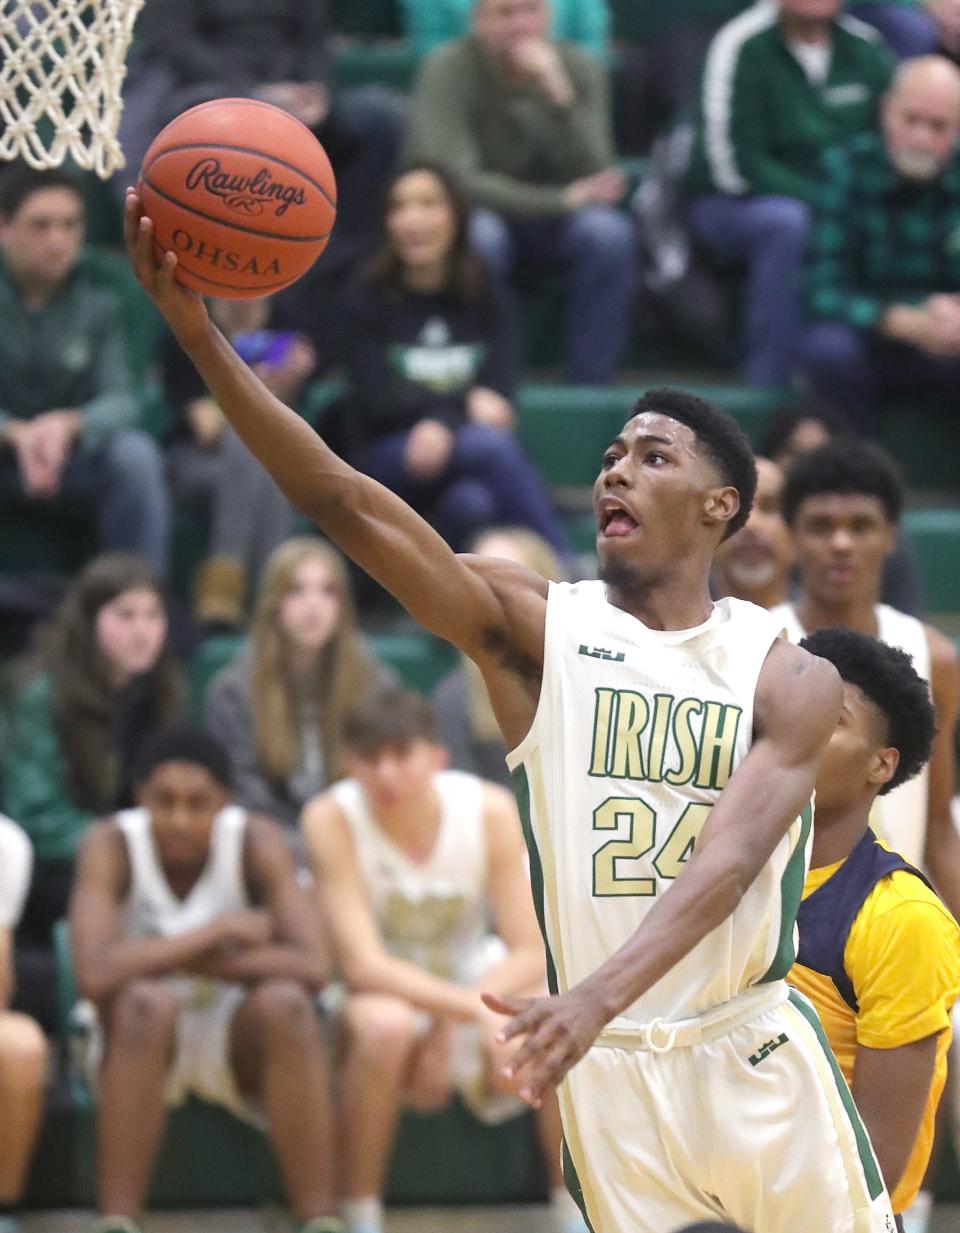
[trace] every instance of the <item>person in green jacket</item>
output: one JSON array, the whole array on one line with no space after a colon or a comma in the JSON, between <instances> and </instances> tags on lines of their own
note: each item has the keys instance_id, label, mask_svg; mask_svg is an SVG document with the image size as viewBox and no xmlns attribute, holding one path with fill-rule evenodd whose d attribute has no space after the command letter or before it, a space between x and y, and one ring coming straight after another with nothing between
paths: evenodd
<instances>
[{"instance_id":1,"label":"person in green jacket","mask_svg":"<svg viewBox=\"0 0 960 1233\"><path fill-rule=\"evenodd\" d=\"M719 259L746 265L744 378L754 385L786 385L796 359L801 323L800 273L810 230L810 211L821 198L820 159L829 147L874 124L880 97L889 84L894 60L874 28L842 14L843 0L763 0L720 28L708 48L702 82L696 141L688 185L692 200L688 217L694 236Z\"/></svg>"},{"instance_id":2,"label":"person in green jacket","mask_svg":"<svg viewBox=\"0 0 960 1233\"><path fill-rule=\"evenodd\" d=\"M74 581L50 625L39 635L36 655L25 664L20 685L7 704L2 794L2 812L16 818L32 842L34 857L34 875L20 930L33 941L45 943L55 921L65 915L78 843L90 822L129 801L129 768L145 735L177 717L181 694L178 671L167 643L167 613L159 584L147 565L135 556L117 553L95 558Z\"/></svg>"}]
</instances>

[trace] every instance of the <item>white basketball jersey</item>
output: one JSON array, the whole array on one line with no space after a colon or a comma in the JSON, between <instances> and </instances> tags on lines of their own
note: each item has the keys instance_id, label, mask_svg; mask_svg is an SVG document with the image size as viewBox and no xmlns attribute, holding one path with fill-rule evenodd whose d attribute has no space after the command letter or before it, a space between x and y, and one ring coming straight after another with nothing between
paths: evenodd
<instances>
[{"instance_id":1,"label":"white basketball jersey","mask_svg":"<svg viewBox=\"0 0 960 1233\"><path fill-rule=\"evenodd\" d=\"M885 842L917 867L923 868L928 806L928 765L919 774L876 801L871 812L871 825ZM917 674L929 683L931 671L929 643L924 625L918 619L886 605L878 604L875 609L879 639L910 654ZM772 610L792 642L798 642L806 636L792 604L783 604Z\"/></svg>"},{"instance_id":2,"label":"white basketball jersey","mask_svg":"<svg viewBox=\"0 0 960 1233\"><path fill-rule=\"evenodd\" d=\"M126 842L130 866L130 886L124 909L125 934L129 937L175 936L208 923L225 914L252 906L245 886L243 858L247 811L232 804L220 811L213 824L208 860L201 876L185 898L181 899L173 892L161 867L153 840L148 810L141 808L125 810L115 816Z\"/></svg>"},{"instance_id":3,"label":"white basketball jersey","mask_svg":"<svg viewBox=\"0 0 960 1233\"><path fill-rule=\"evenodd\" d=\"M551 983L563 991L583 980L629 939L684 868L714 802L749 750L752 740L754 695L761 668L780 628L764 609L733 599L720 600L703 626L681 631L655 631L608 602L603 582L550 585L546 616L543 680L537 713L527 738L508 756L531 854L531 875L548 946ZM808 860L811 809L794 822L732 914L625 1012L626 1021L643 1024L657 1017L677 1021L729 1000L753 984L783 977L796 956L795 919Z\"/></svg>"},{"instance_id":4,"label":"white basketball jersey","mask_svg":"<svg viewBox=\"0 0 960 1233\"><path fill-rule=\"evenodd\" d=\"M470 774L445 770L434 775L434 785L441 802L440 820L435 845L425 861L415 861L397 846L375 820L359 782L347 779L333 786L332 793L349 824L359 865L387 952L455 983L468 984L479 976L484 957L484 941L489 932L486 891L487 871L486 837L482 811L482 780Z\"/></svg>"}]
</instances>

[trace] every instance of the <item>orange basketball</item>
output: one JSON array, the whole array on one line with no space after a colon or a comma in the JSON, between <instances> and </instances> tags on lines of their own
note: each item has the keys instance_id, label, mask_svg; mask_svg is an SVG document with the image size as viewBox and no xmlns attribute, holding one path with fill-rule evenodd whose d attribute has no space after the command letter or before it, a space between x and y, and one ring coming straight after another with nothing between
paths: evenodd
<instances>
[{"instance_id":1,"label":"orange basketball","mask_svg":"<svg viewBox=\"0 0 960 1233\"><path fill-rule=\"evenodd\" d=\"M268 295L292 284L306 272L326 246L335 219L336 187L333 169L321 144L305 125L277 107L253 99L229 98L203 103L182 113L161 131L144 156L138 188L144 214L153 220L158 251L174 251L178 258L177 277L182 284L198 292L223 298L244 299Z\"/></svg>"}]
</instances>

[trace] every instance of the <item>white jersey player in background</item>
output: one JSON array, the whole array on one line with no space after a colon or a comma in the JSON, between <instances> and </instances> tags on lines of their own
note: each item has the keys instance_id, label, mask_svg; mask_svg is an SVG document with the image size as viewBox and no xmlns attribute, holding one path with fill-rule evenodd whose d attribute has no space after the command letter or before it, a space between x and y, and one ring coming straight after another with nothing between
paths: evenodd
<instances>
[{"instance_id":1,"label":"white jersey player in background","mask_svg":"<svg viewBox=\"0 0 960 1233\"><path fill-rule=\"evenodd\" d=\"M596 1233L661 1233L693 1220L730 1218L755 1233L891 1233L893 1217L870 1144L808 1004L790 994L782 979L795 955L794 918L805 870L811 799L820 755L840 715L841 686L834 668L777 637L777 623L748 605L710 601L708 578L713 551L748 515L757 478L749 445L733 421L701 400L669 389L648 393L604 456L594 492L602 582L559 586L495 559L457 556L401 499L341 461L299 416L272 396L210 323L201 300L175 283L176 255L154 258L152 226L132 189L127 204L127 243L136 272L232 424L292 502L428 628L469 654L480 667L512 758L555 996L530 1000L489 998L490 1005L512 1016L503 1034L525 1037L512 1063L523 1096L535 1105L558 1083L571 1180Z\"/></svg>"},{"instance_id":2,"label":"white jersey player in background","mask_svg":"<svg viewBox=\"0 0 960 1233\"><path fill-rule=\"evenodd\" d=\"M375 694L344 722L345 757L351 776L315 799L305 811L303 825L324 917L328 919L347 993L341 1016L344 1057L340 1083L342 1212L349 1233L383 1233L382 1190L401 1103L425 1113L445 1107L456 1090L479 1120L494 1124L527 1110L501 1072L515 1047L496 1041L502 1019L484 1005L480 990L537 995L545 991L544 949L534 912L520 820L511 793L473 775L447 769L429 703L418 695L394 688ZM558 1102L548 1098L539 1112L540 1138L546 1151L555 1233L585 1233L582 1218L563 1185Z\"/></svg>"}]
</instances>

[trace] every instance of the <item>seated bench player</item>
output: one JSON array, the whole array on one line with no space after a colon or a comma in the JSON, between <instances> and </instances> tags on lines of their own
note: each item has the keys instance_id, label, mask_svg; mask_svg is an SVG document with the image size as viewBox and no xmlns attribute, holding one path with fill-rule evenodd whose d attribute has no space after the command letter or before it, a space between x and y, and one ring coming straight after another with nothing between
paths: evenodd
<instances>
[{"instance_id":1,"label":"seated bench player","mask_svg":"<svg viewBox=\"0 0 960 1233\"><path fill-rule=\"evenodd\" d=\"M514 799L504 788L463 772L445 770L446 754L438 743L430 704L417 695L391 687L373 696L345 721L344 741L349 777L315 799L304 812L305 838L347 988L341 1017L344 1057L341 1085L343 1213L349 1233L382 1233L382 1186L401 1104L425 1113L443 1108L457 1090L479 1120L495 1124L526 1110L501 1073L512 1048L495 1040L503 1022L480 1002L481 988L503 995L535 993L546 985L544 950L537 925L519 817ZM566 1233L586 1233L581 1215L564 1188L561 1164L559 1108L555 1098L545 1100L538 1119L551 1189L553 1227Z\"/></svg>"},{"instance_id":2,"label":"seated bench player","mask_svg":"<svg viewBox=\"0 0 960 1233\"><path fill-rule=\"evenodd\" d=\"M278 825L233 803L228 755L213 737L188 728L158 732L143 748L136 774L138 806L92 825L81 848L69 916L78 988L96 1006L99 1028L90 1053L98 1055L98 1233L135 1233L168 1109L195 1095L267 1129L278 1158L287 1197L301 1233L331 1233L341 1227L334 1217L332 1106L324 1041L314 1002L327 974L316 915L297 882L294 865Z\"/></svg>"},{"instance_id":3,"label":"seated bench player","mask_svg":"<svg viewBox=\"0 0 960 1233\"><path fill-rule=\"evenodd\" d=\"M918 1192L931 1154L936 1110L944 1086L951 1033L951 1010L960 992L960 928L923 875L896 853L879 844L868 822L874 800L917 773L929 758L936 726L929 690L905 652L846 628L830 627L810 635L801 645L834 664L843 681L844 702L838 725L822 757L817 778L812 859L798 916L799 952L789 980L812 1000L870 1137L898 1222Z\"/></svg>"}]
</instances>

